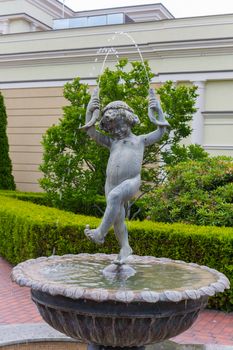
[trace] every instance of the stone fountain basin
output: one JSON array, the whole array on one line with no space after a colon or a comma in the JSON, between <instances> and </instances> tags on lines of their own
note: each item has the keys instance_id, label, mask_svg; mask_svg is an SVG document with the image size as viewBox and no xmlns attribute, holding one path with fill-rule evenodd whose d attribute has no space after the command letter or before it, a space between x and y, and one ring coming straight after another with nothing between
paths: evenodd
<instances>
[{"instance_id":1,"label":"stone fountain basin","mask_svg":"<svg viewBox=\"0 0 233 350\"><path fill-rule=\"evenodd\" d=\"M80 254L46 257L29 260L18 265L13 270L12 279L20 285L30 287L32 299L36 304L41 315L46 322L54 328L67 335L82 342L105 346L122 347L142 346L162 341L178 335L190 327L196 319L200 311L206 306L208 297L229 287L229 281L224 275L213 269L195 264L162 258L131 256L128 264L136 270L136 275L124 280L118 276L108 279L102 275L102 270L112 262L117 257L114 255L98 254Z\"/></svg>"}]
</instances>

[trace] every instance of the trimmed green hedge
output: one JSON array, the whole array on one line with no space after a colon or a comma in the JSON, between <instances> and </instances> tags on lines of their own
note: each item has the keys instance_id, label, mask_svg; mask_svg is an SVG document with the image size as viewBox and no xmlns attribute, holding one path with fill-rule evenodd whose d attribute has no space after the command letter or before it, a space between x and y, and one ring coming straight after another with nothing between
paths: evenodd
<instances>
[{"instance_id":1,"label":"trimmed green hedge","mask_svg":"<svg viewBox=\"0 0 233 350\"><path fill-rule=\"evenodd\" d=\"M47 207L54 207L54 206L49 199L46 193L39 192L39 193L32 192L28 192L10 191L0 190L0 196L4 196L13 198L18 199L24 201L30 202L41 205L45 205ZM94 216L101 217L103 212L104 212L106 204L105 199L105 198L100 196L95 199L95 202L86 202L79 200L79 203L77 203L76 208L79 211L77 212L86 215L90 215Z\"/></svg>"},{"instance_id":2,"label":"trimmed green hedge","mask_svg":"<svg viewBox=\"0 0 233 350\"><path fill-rule=\"evenodd\" d=\"M0 254L13 264L32 258L51 255L54 251L59 255L70 253L76 254L81 252L96 253L94 252L118 253L119 249L118 244L112 232L107 237L104 246L99 246L86 239L83 233L86 223L93 227L98 225L100 219L75 214L26 202L11 198L0 196ZM150 255L160 257L165 257L203 264L223 272L230 279L233 288L233 228L208 227L180 224L167 224L148 221L133 221L128 223L131 244L136 255ZM233 311L233 289L210 299L209 306L223 310Z\"/></svg>"},{"instance_id":3,"label":"trimmed green hedge","mask_svg":"<svg viewBox=\"0 0 233 350\"><path fill-rule=\"evenodd\" d=\"M106 207L106 201L104 196L95 196L92 200L88 202L84 199L79 201L76 205L76 210L78 210L78 214L88 215L98 217L102 217ZM0 190L0 196L4 196L13 198L41 205L45 205L47 207L56 207L51 202L48 197L46 193L27 192L13 191ZM139 199L137 202L133 204L130 211L131 217L136 213L136 219L142 220L146 216L143 209L143 205ZM64 209L62 210L69 211ZM57 208L60 209L62 208Z\"/></svg>"},{"instance_id":4,"label":"trimmed green hedge","mask_svg":"<svg viewBox=\"0 0 233 350\"><path fill-rule=\"evenodd\" d=\"M48 199L46 198L46 194L41 192L35 193L37 192L24 192L8 190L0 190L0 196L4 196L12 198L19 199L23 201L28 201L37 204L41 205L50 206L49 203Z\"/></svg>"}]
</instances>

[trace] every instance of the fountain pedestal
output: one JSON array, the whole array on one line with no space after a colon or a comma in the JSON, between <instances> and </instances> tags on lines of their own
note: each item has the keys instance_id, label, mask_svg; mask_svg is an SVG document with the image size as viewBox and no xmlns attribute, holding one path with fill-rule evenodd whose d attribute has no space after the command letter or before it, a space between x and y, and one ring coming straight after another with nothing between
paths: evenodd
<instances>
[{"instance_id":1,"label":"fountain pedestal","mask_svg":"<svg viewBox=\"0 0 233 350\"><path fill-rule=\"evenodd\" d=\"M163 341L181 333L191 326L207 303L208 297L229 287L229 282L225 276L217 271L204 266L165 259L159 259L152 257L145 257L133 256L129 258L129 264L137 273L126 280L117 275L113 278L105 278L102 272L116 257L115 255L96 254L92 255L84 254L75 255L55 256L30 260L20 264L13 269L13 279L20 285L30 287L32 299L36 304L41 315L48 324L59 331L73 338L92 345L89 350L96 346L100 349L108 347L138 348L150 344Z\"/></svg>"}]
</instances>

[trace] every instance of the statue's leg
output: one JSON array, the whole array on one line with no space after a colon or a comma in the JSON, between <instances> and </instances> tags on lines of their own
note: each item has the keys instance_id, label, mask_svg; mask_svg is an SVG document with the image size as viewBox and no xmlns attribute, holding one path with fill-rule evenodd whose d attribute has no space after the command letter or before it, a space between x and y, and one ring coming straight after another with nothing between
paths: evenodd
<instances>
[{"instance_id":1,"label":"statue's leg","mask_svg":"<svg viewBox=\"0 0 233 350\"><path fill-rule=\"evenodd\" d=\"M120 212L121 207L124 203L132 198L137 192L139 188L140 184L140 176L137 177L123 181L123 182L111 190L107 195L107 206L101 223L99 227L95 229L91 229L87 226L84 232L86 236L92 240L97 243L103 243L106 235L110 227L112 226Z\"/></svg>"},{"instance_id":2,"label":"statue's leg","mask_svg":"<svg viewBox=\"0 0 233 350\"><path fill-rule=\"evenodd\" d=\"M121 205L120 211L114 223L114 231L117 238L119 242L121 248L116 261L114 262L116 263L123 264L127 258L128 256L132 254L132 249L129 244L128 237L128 233L127 228L125 222L125 210L124 205Z\"/></svg>"}]
</instances>

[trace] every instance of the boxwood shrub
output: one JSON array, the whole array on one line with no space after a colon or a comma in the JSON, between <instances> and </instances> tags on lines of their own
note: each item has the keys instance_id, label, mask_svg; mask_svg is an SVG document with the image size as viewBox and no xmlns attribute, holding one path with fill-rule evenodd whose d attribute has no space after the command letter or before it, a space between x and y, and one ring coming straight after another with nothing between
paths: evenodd
<instances>
[{"instance_id":1,"label":"boxwood shrub","mask_svg":"<svg viewBox=\"0 0 233 350\"><path fill-rule=\"evenodd\" d=\"M176 222L200 225L221 226L233 227L233 158L224 156L210 157L204 161L194 161L182 162L166 168L167 177L163 184L159 186L142 198L144 202L143 209L152 220L161 222L172 223Z\"/></svg>"},{"instance_id":2,"label":"boxwood shrub","mask_svg":"<svg viewBox=\"0 0 233 350\"><path fill-rule=\"evenodd\" d=\"M66 209L68 210L64 209L63 210L77 213L87 215L98 217L102 217L105 210L106 204L106 200L104 196L100 196L98 195L87 202L84 197L83 199L79 198L79 199L75 206L75 211L70 210L73 208ZM46 193L38 192L40 193L32 192L25 192L5 190L0 190L0 196L4 196L19 199L23 201L28 201L36 204L43 205L50 207L55 207L54 205L48 197ZM139 199L137 202L133 204L130 210L130 217L132 217L136 214L137 219L143 220L145 214L143 209L143 205Z\"/></svg>"},{"instance_id":3,"label":"boxwood shrub","mask_svg":"<svg viewBox=\"0 0 233 350\"><path fill-rule=\"evenodd\" d=\"M83 232L87 223L92 227L99 225L100 219L82 215L78 215L53 208L42 206L12 198L0 196L0 254L13 264L19 263L24 260L41 256L48 256L54 253L60 255L68 253L75 254L83 252L92 253L98 252L109 253L116 253L120 250L112 231L107 235L105 245L99 246L86 239ZM183 224L169 224L146 221L130 221L128 225L130 242L136 255L150 255L160 257L167 257L196 263L214 268L225 274L229 279L233 288L233 229L205 226L199 226ZM233 289L210 299L209 306L217 309L233 311Z\"/></svg>"},{"instance_id":4,"label":"boxwood shrub","mask_svg":"<svg viewBox=\"0 0 233 350\"><path fill-rule=\"evenodd\" d=\"M36 204L48 206L46 207L55 207L54 205L48 197L46 193L41 192L37 193L33 192L8 191L4 190L0 190L0 196L4 196L19 199L23 201L28 201ZM90 215L94 216L101 217L105 209L105 198L101 196L96 196L98 197L92 200L93 201L86 202L85 199L81 200L80 197L78 203L76 203L75 208L75 212L76 210L81 214ZM70 207L69 211L73 211L71 209ZM62 209L65 210L67 209Z\"/></svg>"},{"instance_id":5,"label":"boxwood shrub","mask_svg":"<svg viewBox=\"0 0 233 350\"><path fill-rule=\"evenodd\" d=\"M50 206L47 198L45 193L39 192L24 192L9 190L0 190L0 196L4 196L22 200L23 201L28 201L37 204L41 205Z\"/></svg>"}]
</instances>

